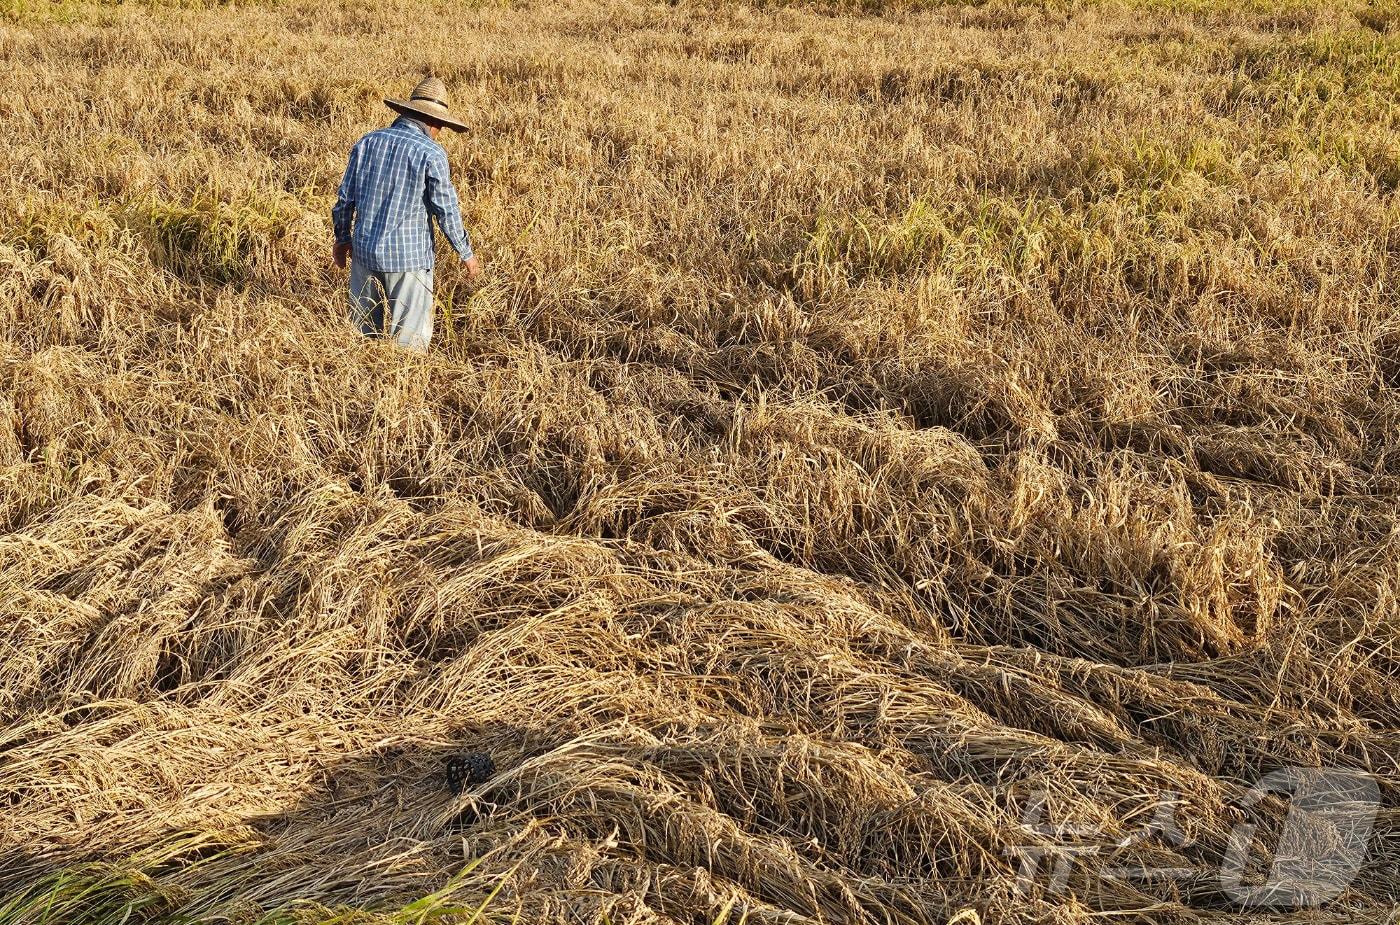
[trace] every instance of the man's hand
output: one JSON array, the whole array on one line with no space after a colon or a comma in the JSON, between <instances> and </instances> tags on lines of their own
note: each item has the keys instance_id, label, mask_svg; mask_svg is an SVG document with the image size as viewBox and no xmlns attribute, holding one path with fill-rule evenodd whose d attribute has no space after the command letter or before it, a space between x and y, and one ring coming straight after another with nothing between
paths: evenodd
<instances>
[{"instance_id":1,"label":"man's hand","mask_svg":"<svg viewBox=\"0 0 1400 925\"><path fill-rule=\"evenodd\" d=\"M347 263L347 259L351 257L352 251L351 243L335 243L333 250L333 260L336 267L344 269Z\"/></svg>"},{"instance_id":2,"label":"man's hand","mask_svg":"<svg viewBox=\"0 0 1400 925\"><path fill-rule=\"evenodd\" d=\"M468 279L473 279L479 276L482 270L480 261L478 255L474 255L465 262L464 266Z\"/></svg>"}]
</instances>

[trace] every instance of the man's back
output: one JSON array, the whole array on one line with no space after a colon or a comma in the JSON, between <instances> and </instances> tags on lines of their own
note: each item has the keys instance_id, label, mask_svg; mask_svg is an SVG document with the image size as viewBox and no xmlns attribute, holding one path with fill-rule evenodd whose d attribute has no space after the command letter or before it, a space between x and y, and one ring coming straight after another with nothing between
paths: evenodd
<instances>
[{"instance_id":1,"label":"man's back","mask_svg":"<svg viewBox=\"0 0 1400 925\"><path fill-rule=\"evenodd\" d=\"M400 272L433 268L435 260L430 215L437 219L440 230L464 259L469 259L472 251L461 221L457 195L451 183L446 153L419 122L404 116L390 126L364 135L352 149L340 194L336 222L349 224L349 211L354 213L352 248L356 260L374 272Z\"/></svg>"}]
</instances>

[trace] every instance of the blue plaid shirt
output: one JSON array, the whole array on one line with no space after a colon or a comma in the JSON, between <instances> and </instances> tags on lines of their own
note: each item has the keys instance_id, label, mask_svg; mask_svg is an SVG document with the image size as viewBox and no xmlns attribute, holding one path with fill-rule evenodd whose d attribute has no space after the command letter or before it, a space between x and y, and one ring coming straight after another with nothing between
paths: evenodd
<instances>
[{"instance_id":1,"label":"blue plaid shirt","mask_svg":"<svg viewBox=\"0 0 1400 925\"><path fill-rule=\"evenodd\" d=\"M474 254L461 217L458 196L449 178L449 165L444 149L428 135L426 127L417 120L401 116L391 126L366 134L353 146L332 215L336 243L351 244L354 260L375 273L433 269L435 257L430 215L464 262Z\"/></svg>"}]
</instances>

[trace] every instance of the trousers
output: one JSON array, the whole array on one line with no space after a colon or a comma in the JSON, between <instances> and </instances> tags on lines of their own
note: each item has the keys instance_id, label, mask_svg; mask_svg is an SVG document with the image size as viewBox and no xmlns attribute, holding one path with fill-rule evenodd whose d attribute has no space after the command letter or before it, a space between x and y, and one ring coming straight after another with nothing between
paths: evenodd
<instances>
[{"instance_id":1,"label":"trousers","mask_svg":"<svg viewBox=\"0 0 1400 925\"><path fill-rule=\"evenodd\" d=\"M381 336L395 339L400 346L426 352L433 333L433 270L417 270L402 272L376 272L366 268L352 257L349 280L351 319L365 336Z\"/></svg>"}]
</instances>

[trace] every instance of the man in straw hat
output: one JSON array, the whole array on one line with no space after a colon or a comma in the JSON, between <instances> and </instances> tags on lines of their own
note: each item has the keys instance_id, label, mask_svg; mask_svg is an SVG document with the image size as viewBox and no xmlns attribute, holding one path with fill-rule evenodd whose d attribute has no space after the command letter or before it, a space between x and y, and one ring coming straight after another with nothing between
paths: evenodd
<instances>
[{"instance_id":1,"label":"man in straw hat","mask_svg":"<svg viewBox=\"0 0 1400 925\"><path fill-rule=\"evenodd\" d=\"M336 266L344 268L348 257L351 265L349 283L352 317L365 335L393 337L402 346L426 351L433 332L433 275L435 256L431 218L460 257L470 278L481 271L462 221L458 197L450 179L447 155L436 139L443 126L465 132L467 126L451 116L445 84L431 76L419 83L407 100L385 99L386 104L401 115L391 126L368 133L353 146L332 215L335 238L333 254Z\"/></svg>"}]
</instances>

